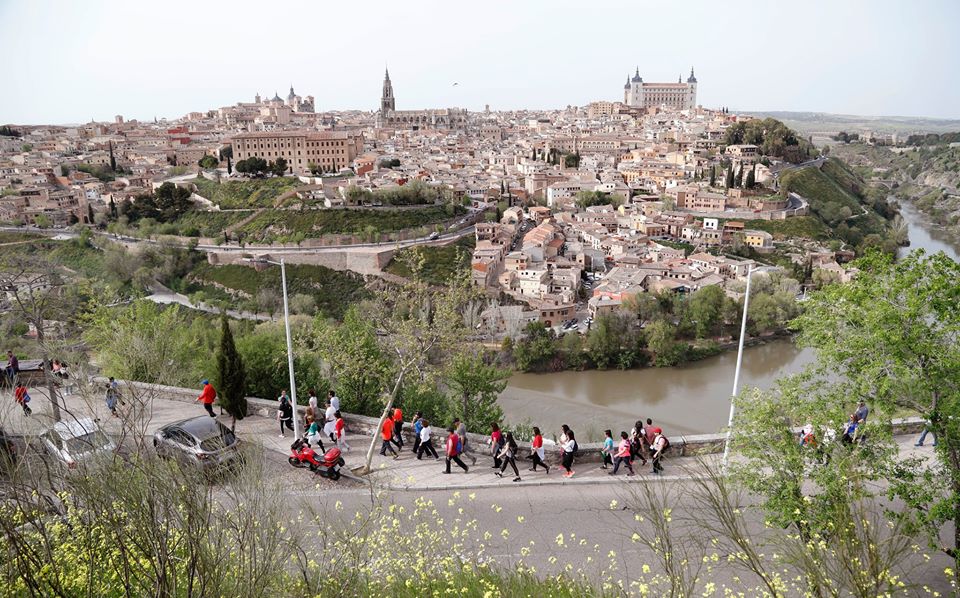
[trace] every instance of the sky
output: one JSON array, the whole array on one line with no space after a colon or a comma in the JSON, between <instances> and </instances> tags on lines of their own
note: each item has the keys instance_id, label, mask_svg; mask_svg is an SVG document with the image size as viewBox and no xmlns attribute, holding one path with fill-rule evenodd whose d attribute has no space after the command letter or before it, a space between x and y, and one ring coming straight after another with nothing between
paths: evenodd
<instances>
[{"instance_id":1,"label":"sky","mask_svg":"<svg viewBox=\"0 0 960 598\"><path fill-rule=\"evenodd\" d=\"M960 118L960 0L663 1L486 0L326 2L219 0L0 0L0 66L5 75L0 94L0 123L31 124L78 123L123 116L128 119L171 118L252 100L255 94L287 96L291 82L300 96L315 95L318 110L378 109L384 66L389 66L398 109L465 107L471 109L561 108L597 100L621 100L626 75L638 67L645 81L674 81L695 66L700 105L718 108Z\"/></svg>"}]
</instances>

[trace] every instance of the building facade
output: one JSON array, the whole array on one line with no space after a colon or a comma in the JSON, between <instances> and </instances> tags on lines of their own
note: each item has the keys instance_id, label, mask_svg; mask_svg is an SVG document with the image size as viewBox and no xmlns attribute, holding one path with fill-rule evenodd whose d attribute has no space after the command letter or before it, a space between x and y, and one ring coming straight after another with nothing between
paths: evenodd
<instances>
[{"instance_id":1,"label":"building facade","mask_svg":"<svg viewBox=\"0 0 960 598\"><path fill-rule=\"evenodd\" d=\"M464 129L467 124L467 110L459 108L431 109L423 110L396 110L394 93L388 70L386 70L383 83L378 122L379 127L419 130L424 129Z\"/></svg>"},{"instance_id":2,"label":"building facade","mask_svg":"<svg viewBox=\"0 0 960 598\"><path fill-rule=\"evenodd\" d=\"M697 80L692 69L685 84L679 77L677 83L650 83L642 81L638 67L632 79L628 74L624 89L624 104L630 107L643 109L661 107L667 107L682 110L691 110L697 107Z\"/></svg>"},{"instance_id":3,"label":"building facade","mask_svg":"<svg viewBox=\"0 0 960 598\"><path fill-rule=\"evenodd\" d=\"M334 171L351 166L355 158L363 152L363 135L350 131L271 131L239 134L231 139L236 161L257 157L270 161L283 157L286 161L294 174L308 174L310 162L322 167L324 171Z\"/></svg>"}]
</instances>

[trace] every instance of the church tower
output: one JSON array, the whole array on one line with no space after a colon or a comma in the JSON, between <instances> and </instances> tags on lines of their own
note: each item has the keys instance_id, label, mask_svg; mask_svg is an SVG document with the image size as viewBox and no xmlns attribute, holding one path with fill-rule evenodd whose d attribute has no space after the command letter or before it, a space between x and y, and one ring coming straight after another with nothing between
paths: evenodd
<instances>
[{"instance_id":1,"label":"church tower","mask_svg":"<svg viewBox=\"0 0 960 598\"><path fill-rule=\"evenodd\" d=\"M389 112L395 110L395 99L393 93L392 84L390 79L388 70L385 69L385 77L383 83L380 110L382 115L384 116Z\"/></svg>"},{"instance_id":2,"label":"church tower","mask_svg":"<svg viewBox=\"0 0 960 598\"><path fill-rule=\"evenodd\" d=\"M630 87L628 97L627 105L631 107L643 107L644 103L643 92L643 82L642 78L639 74L639 70L637 66L634 76L630 80Z\"/></svg>"},{"instance_id":3,"label":"church tower","mask_svg":"<svg viewBox=\"0 0 960 598\"><path fill-rule=\"evenodd\" d=\"M691 67L690 75L687 80L688 89L687 92L687 109L692 110L697 107L697 80L695 76L693 67Z\"/></svg>"}]
</instances>

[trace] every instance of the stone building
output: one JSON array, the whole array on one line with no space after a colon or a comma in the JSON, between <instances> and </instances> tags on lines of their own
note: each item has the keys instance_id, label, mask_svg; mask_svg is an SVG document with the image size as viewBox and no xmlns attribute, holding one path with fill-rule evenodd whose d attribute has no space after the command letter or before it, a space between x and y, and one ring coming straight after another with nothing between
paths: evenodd
<instances>
[{"instance_id":1,"label":"stone building","mask_svg":"<svg viewBox=\"0 0 960 598\"><path fill-rule=\"evenodd\" d=\"M393 128L419 130L424 129L464 129L467 124L467 109L453 108L418 110L396 110L395 103L395 98L388 70L386 70L384 78L378 118L378 125L383 128Z\"/></svg>"},{"instance_id":2,"label":"stone building","mask_svg":"<svg viewBox=\"0 0 960 598\"><path fill-rule=\"evenodd\" d=\"M632 78L628 75L624 88L624 102L628 107L645 109L664 106L680 110L691 110L697 107L697 80L692 69L685 84L678 76L678 83L656 83L644 82L637 67L635 74Z\"/></svg>"},{"instance_id":3,"label":"stone building","mask_svg":"<svg viewBox=\"0 0 960 598\"><path fill-rule=\"evenodd\" d=\"M259 157L271 162L282 156L286 161L294 174L309 174L309 163L313 162L326 171L334 171L350 166L363 149L363 135L352 131L302 131L278 131L245 133L234 136L231 140L234 151L234 157L238 161L253 157Z\"/></svg>"}]
</instances>

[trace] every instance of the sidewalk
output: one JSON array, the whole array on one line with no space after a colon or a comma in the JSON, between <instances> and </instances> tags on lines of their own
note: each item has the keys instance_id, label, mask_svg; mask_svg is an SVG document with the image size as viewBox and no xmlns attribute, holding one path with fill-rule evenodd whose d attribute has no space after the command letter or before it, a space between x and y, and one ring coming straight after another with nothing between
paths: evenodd
<instances>
[{"instance_id":1,"label":"sidewalk","mask_svg":"<svg viewBox=\"0 0 960 598\"><path fill-rule=\"evenodd\" d=\"M512 469L508 468L501 479L494 475L493 460L484 446L477 446L477 463L473 466L468 456L463 461L470 467L467 473L454 463L448 476L445 472L445 460L428 457L418 461L406 443L399 459L374 454L370 479L386 489L423 491L454 489L475 489L505 487L641 483L656 480L675 480L688 479L705 472L699 457L673 457L663 459L664 474L653 476L651 463L642 468L635 462L636 476L627 476L623 466L617 476L612 476L597 463L574 463L575 477L565 478L555 455L548 451L547 460L551 466L550 474L528 471L531 463L524 454L516 461L523 481L514 483ZM9 391L0 393L0 423L8 433L34 435L40 434L52 425L51 408L43 389L31 389L33 416L25 417ZM281 438L279 424L275 419L259 416L248 416L236 423L236 432L242 440L259 444L272 453L287 456L294 438L293 432L287 430ZM119 420L111 416L99 395L85 401L78 393L64 397L65 416L99 418L102 427L109 433L119 433ZM146 431L151 435L160 427L179 420L205 415L201 405L156 398ZM346 477L364 481L348 472L363 466L371 436L347 434L346 438L352 449L344 452ZM909 456L920 454L932 458L933 452L929 443L923 447L915 447L916 435L896 437L902 455ZM709 463L719 466L720 454L712 454L702 457ZM218 419L229 427L231 418L221 414ZM438 452L442 453L443 438L437 438ZM377 452L380 445L379 437L376 443Z\"/></svg>"}]
</instances>

